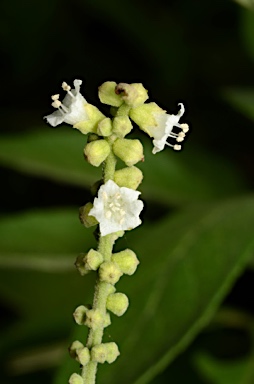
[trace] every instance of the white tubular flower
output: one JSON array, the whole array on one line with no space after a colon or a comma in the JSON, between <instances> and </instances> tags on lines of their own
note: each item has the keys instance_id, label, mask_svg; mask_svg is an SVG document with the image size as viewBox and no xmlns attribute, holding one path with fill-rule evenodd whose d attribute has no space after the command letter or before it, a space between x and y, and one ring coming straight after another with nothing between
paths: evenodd
<instances>
[{"instance_id":1,"label":"white tubular flower","mask_svg":"<svg viewBox=\"0 0 254 384\"><path fill-rule=\"evenodd\" d=\"M45 117L48 123L54 127L64 122L71 125L74 125L82 121L88 120L88 116L85 108L84 107L87 103L87 102L80 92L80 86L82 83L82 81L77 79L74 82L74 89L72 89L67 83L63 82L62 87L67 93L62 102L59 99L59 94L52 96L52 106L58 110L54 112L50 115L46 116Z\"/></svg>"},{"instance_id":2,"label":"white tubular flower","mask_svg":"<svg viewBox=\"0 0 254 384\"><path fill-rule=\"evenodd\" d=\"M130 230L140 225L141 221L139 215L143 208L143 202L138 199L140 192L124 187L119 187L114 181L110 180L101 186L98 192L98 198L94 199L93 207L90 211L89 215L95 217L99 223L101 235L104 236L122 230Z\"/></svg>"},{"instance_id":3,"label":"white tubular flower","mask_svg":"<svg viewBox=\"0 0 254 384\"><path fill-rule=\"evenodd\" d=\"M154 138L153 143L154 147L152 153L155 154L160 151L164 149L165 145L171 146L176 150L180 150L182 145L176 144L171 144L167 142L167 138L172 138L176 140L176 142L180 142L184 140L185 134L188 130L188 124L179 124L179 121L185 110L183 104L179 102L180 109L177 115L173 115L162 113L154 113L153 115L156 121L157 125L155 126L150 126L146 129L149 132L150 136ZM181 129L181 132L177 133L173 133L173 127L177 127Z\"/></svg>"}]
</instances>

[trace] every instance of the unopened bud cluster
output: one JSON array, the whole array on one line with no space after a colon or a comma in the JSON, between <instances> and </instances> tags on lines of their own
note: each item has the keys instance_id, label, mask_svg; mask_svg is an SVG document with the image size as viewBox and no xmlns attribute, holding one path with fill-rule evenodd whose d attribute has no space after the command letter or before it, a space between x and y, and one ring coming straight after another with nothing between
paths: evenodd
<instances>
[{"instance_id":1,"label":"unopened bud cluster","mask_svg":"<svg viewBox=\"0 0 254 384\"><path fill-rule=\"evenodd\" d=\"M189 128L186 123L178 123L184 112L184 104L179 104L180 108L177 114L168 114L154 102L146 103L149 94L142 84L138 83L128 84L109 81L102 84L99 88L99 98L102 103L110 106L110 111L113 117L109 118L96 107L88 103L80 92L81 80L75 80L73 89L65 82L61 85L66 95L61 103L59 94L52 95L52 106L57 110L44 118L54 127L64 122L71 125L82 133L88 135L87 143L84 149L84 158L93 166L98 167L102 165L103 173L103 178L94 184L91 189L93 197L93 202L89 202L79 209L80 222L86 227L98 226L99 242L97 250L91 249L86 253L82 253L78 256L75 265L82 277L93 271L97 274L97 280L93 305L79 305L72 314L77 325L89 327L89 332L86 345L77 340L73 342L69 349L71 357L77 360L82 367L82 375L72 374L69 380L69 384L90 384L90 378L96 374L96 363L113 363L120 354L116 343L102 343L103 329L111 324L110 313L121 317L127 310L129 303L128 297L123 293L117 292L115 286L123 275L131 275L135 273L139 262L134 252L130 248L114 254L113 249L115 241L124 234L126 230L134 229L141 224L140 214L143 208L143 203L139 198L140 192L136 190L142 182L143 174L136 165L144 159L143 147L140 140L125 138L133 129L133 122L153 139L153 150L154 154L164 149L165 145L170 146L175 150L179 150ZM118 159L121 166L115 167Z\"/></svg>"}]
</instances>

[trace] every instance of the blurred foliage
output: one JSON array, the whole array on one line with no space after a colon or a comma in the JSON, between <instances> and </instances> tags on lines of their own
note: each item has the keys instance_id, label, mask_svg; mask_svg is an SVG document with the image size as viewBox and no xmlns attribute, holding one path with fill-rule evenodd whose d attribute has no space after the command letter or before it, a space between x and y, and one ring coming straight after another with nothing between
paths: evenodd
<instances>
[{"instance_id":1,"label":"blurred foliage","mask_svg":"<svg viewBox=\"0 0 254 384\"><path fill-rule=\"evenodd\" d=\"M143 217L144 224L117 242L116 249L133 248L142 262L133 278L125 277L119 283L119 289L129 294L131 305L124 317L115 319L105 334L105 341L118 341L121 355L113 365L100 367L97 384L110 383L160 384L167 382L205 384L252 384L254 380L253 356L254 352L253 284L254 246L253 146L254 98L254 20L253 1L157 1L129 0L121 4L115 0L31 1L3 0L0 5L0 50L2 54L0 163L2 176L0 230L0 324L1 384L66 383L70 372L79 370L78 365L68 357L67 348L72 339L86 339L86 330L74 325L71 314L77 305L91 301L95 276L91 274L82 279L75 270L74 263L77 254L96 246L93 231L83 228L78 221L78 207L89 201L91 184L100 178L100 171L84 163L83 152L86 137L68 127L61 127L54 130L42 122L42 116L50 112L50 95L56 93L62 80L84 79L83 95L92 103L98 105L97 88L102 82L108 80L143 83L149 91L150 99L170 112L175 112L179 101L185 103L187 110L185 118L191 125L191 132L181 154L168 150L153 156L150 141L139 131L134 132L145 144L145 162L141 164L145 179L140 188L146 207Z\"/></svg>"}]
</instances>

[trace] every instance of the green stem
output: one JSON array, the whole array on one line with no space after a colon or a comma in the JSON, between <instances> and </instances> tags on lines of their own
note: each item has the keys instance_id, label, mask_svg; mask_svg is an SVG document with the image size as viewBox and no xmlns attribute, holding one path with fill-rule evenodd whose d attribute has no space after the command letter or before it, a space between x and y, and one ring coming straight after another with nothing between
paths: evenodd
<instances>
[{"instance_id":1,"label":"green stem","mask_svg":"<svg viewBox=\"0 0 254 384\"><path fill-rule=\"evenodd\" d=\"M111 179L112 181L114 178L115 169L116 163L116 158L112 150L112 146L114 141L115 141L115 138L109 137L108 140L109 145L110 143L111 149L111 150L105 162L104 167L103 173L104 179L104 183Z\"/></svg>"},{"instance_id":2,"label":"green stem","mask_svg":"<svg viewBox=\"0 0 254 384\"><path fill-rule=\"evenodd\" d=\"M111 285L107 283L101 281L97 278L95 289L93 305L93 310L99 310L106 318L106 304L110 289ZM111 234L104 236L100 236L98 247L98 251L103 255L105 261L110 261L112 253L114 242L114 236ZM90 361L87 365L83 367L82 373L82 377L84 381L84 384L95 384L97 368L97 362ZM103 336L104 330L104 324L102 326L94 330L90 328L89 332L86 346L90 349L96 345L101 344ZM104 171L104 180L105 184L109 179L114 179L115 168L116 164L116 159L114 155L112 149L105 162ZM112 146L114 139L109 137L108 141L112 148Z\"/></svg>"}]
</instances>

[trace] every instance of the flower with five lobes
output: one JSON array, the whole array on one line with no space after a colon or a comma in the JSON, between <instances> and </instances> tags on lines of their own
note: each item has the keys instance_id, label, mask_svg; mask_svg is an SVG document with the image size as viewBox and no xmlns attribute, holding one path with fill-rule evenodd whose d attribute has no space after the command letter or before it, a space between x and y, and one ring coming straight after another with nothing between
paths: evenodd
<instances>
[{"instance_id":1,"label":"flower with five lobes","mask_svg":"<svg viewBox=\"0 0 254 384\"><path fill-rule=\"evenodd\" d=\"M173 115L167 114L155 114L154 117L158 125L154 127L148 127L152 137L154 137L153 143L154 147L152 153L155 154L160 151L164 149L165 145L172 146L176 150L180 150L182 145L176 144L173 145L167 142L168 137L175 139L178 143L184 140L185 134L188 130L187 124L180 125L179 122L180 119L184 113L185 109L182 103L179 103L180 109L177 115L171 114ZM173 132L173 127L175 126L181 129L181 130L178 134Z\"/></svg>"},{"instance_id":2,"label":"flower with five lobes","mask_svg":"<svg viewBox=\"0 0 254 384\"><path fill-rule=\"evenodd\" d=\"M153 143L154 147L152 153L155 154L163 150L165 145L173 147L174 150L180 150L182 145L168 143L166 139L170 138L174 140L178 143L184 141L185 133L188 132L189 128L187 124L179 124L179 120L183 115L185 111L183 103L179 103L180 107L178 114L168 114L154 103L148 103L136 108L133 108L130 113L131 118L140 128L146 132L149 136L154 138ZM178 133L173 132L173 127L178 127L181 131Z\"/></svg>"},{"instance_id":3,"label":"flower with five lobes","mask_svg":"<svg viewBox=\"0 0 254 384\"><path fill-rule=\"evenodd\" d=\"M108 235L108 234L123 230L130 230L140 225L141 221L139 215L143 208L143 202L137 198L141 193L125 187L119 187L113 180L108 180L105 184L101 186L98 192L98 197L94 199L93 207L88 214L95 217L99 223L100 231L102 236Z\"/></svg>"},{"instance_id":4,"label":"flower with five lobes","mask_svg":"<svg viewBox=\"0 0 254 384\"><path fill-rule=\"evenodd\" d=\"M48 123L54 127L64 122L68 124L73 125L77 124L78 122L88 120L88 115L84 107L87 103L87 102L80 92L80 86L82 83L82 81L77 79L74 82L74 89L72 89L67 83L63 82L62 87L67 93L67 94L61 103L59 99L60 94L53 95L52 97L53 103L52 101L52 106L58 110L54 112L50 115L46 116L45 117Z\"/></svg>"}]
</instances>

